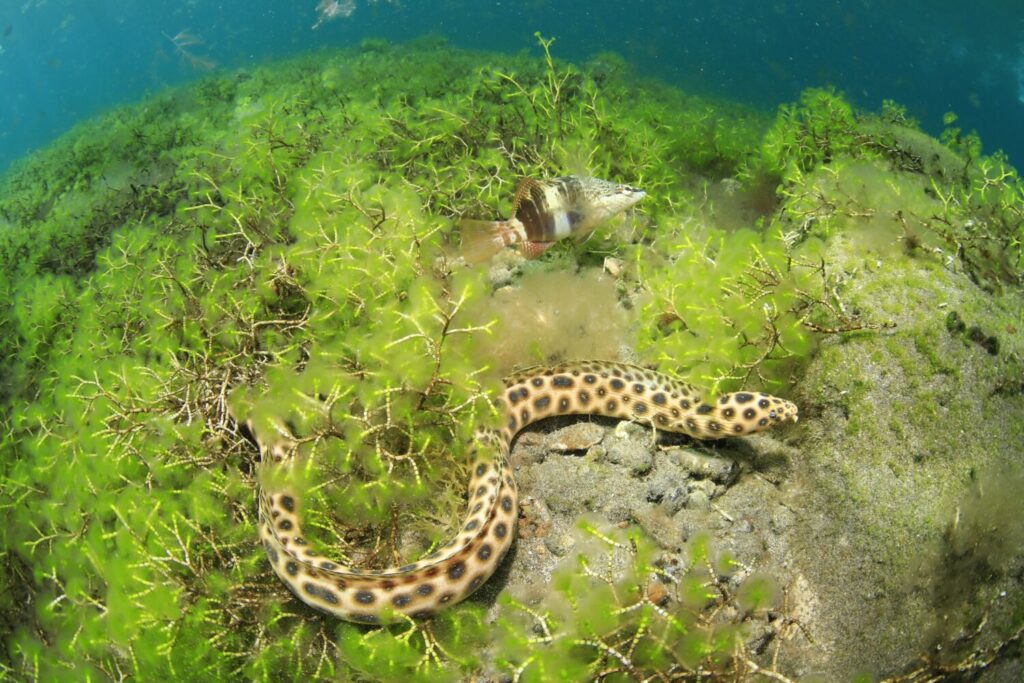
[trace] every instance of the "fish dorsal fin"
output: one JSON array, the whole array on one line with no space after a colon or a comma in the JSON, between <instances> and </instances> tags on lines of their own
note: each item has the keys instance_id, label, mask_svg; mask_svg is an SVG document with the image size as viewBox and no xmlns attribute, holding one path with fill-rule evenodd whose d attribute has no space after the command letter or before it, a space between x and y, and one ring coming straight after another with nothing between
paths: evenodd
<instances>
[{"instance_id":1,"label":"fish dorsal fin","mask_svg":"<svg viewBox=\"0 0 1024 683\"><path fill-rule=\"evenodd\" d=\"M513 199L512 216L516 215L523 201L530 198L533 188L540 188L541 184L537 181L529 177L523 177L520 181Z\"/></svg>"}]
</instances>

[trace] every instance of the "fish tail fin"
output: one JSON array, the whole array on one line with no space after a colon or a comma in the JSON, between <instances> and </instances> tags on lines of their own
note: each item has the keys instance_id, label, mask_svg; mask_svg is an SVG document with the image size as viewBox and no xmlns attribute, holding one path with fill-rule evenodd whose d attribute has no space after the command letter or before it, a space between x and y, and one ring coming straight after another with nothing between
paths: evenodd
<instances>
[{"instance_id":1,"label":"fish tail fin","mask_svg":"<svg viewBox=\"0 0 1024 683\"><path fill-rule=\"evenodd\" d=\"M492 221L468 219L460 220L461 248L463 257L470 263L479 263L487 260L510 243L507 238L509 230L507 221Z\"/></svg>"}]
</instances>

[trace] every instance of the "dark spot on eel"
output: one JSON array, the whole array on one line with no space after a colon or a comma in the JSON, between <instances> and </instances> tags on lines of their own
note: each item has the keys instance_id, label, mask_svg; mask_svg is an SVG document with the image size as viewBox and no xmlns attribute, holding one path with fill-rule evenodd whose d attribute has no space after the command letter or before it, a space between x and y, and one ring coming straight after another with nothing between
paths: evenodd
<instances>
[{"instance_id":1,"label":"dark spot on eel","mask_svg":"<svg viewBox=\"0 0 1024 683\"><path fill-rule=\"evenodd\" d=\"M279 556L275 548L268 542L264 542L265 550L272 564L277 564Z\"/></svg>"},{"instance_id":2,"label":"dark spot on eel","mask_svg":"<svg viewBox=\"0 0 1024 683\"><path fill-rule=\"evenodd\" d=\"M307 582L303 584L305 592L310 595L322 599L331 604L338 604L339 600L336 594L332 591L324 587L319 586L313 583Z\"/></svg>"}]
</instances>

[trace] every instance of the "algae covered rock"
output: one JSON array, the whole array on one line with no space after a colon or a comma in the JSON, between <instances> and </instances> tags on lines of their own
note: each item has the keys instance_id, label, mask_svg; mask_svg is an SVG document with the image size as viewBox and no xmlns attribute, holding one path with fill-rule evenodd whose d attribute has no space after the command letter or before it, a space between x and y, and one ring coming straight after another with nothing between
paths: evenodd
<instances>
[{"instance_id":1,"label":"algae covered rock","mask_svg":"<svg viewBox=\"0 0 1024 683\"><path fill-rule=\"evenodd\" d=\"M1021 605L1017 583L1024 561L1020 551L1024 528L1019 492L1024 478L1024 397L1018 380L1024 371L1024 337L1018 331L1024 299L1016 288L992 295L936 253L903 256L890 250L866 248L852 235L834 237L827 257L834 267L849 274L843 288L844 303L868 316L890 320L895 326L877 335L852 335L823 344L798 386L804 405L815 405L815 414L803 420L800 456L787 483L793 506L802 512L793 533L793 563L799 567L818 603L815 636L829 655L810 654L809 671L819 668L849 676L862 670L878 676L903 670L916 653L933 653L935 660L950 666L998 646L1019 630ZM945 321L951 310L1001 339L996 356ZM871 640L871 656L849 644ZM1000 671L1019 671L1019 660ZM989 680L1012 680L994 672Z\"/></svg>"}]
</instances>

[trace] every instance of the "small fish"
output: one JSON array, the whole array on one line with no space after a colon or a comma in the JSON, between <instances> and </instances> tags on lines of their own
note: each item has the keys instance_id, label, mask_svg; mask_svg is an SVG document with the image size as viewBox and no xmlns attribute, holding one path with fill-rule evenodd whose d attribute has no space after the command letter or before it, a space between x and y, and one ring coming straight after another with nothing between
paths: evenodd
<instances>
[{"instance_id":1,"label":"small fish","mask_svg":"<svg viewBox=\"0 0 1024 683\"><path fill-rule=\"evenodd\" d=\"M321 0L317 8L318 14L318 20L312 27L313 31L317 29L324 23L335 19L341 17L347 18L353 14L356 8L354 0Z\"/></svg>"},{"instance_id":2,"label":"small fish","mask_svg":"<svg viewBox=\"0 0 1024 683\"><path fill-rule=\"evenodd\" d=\"M557 241L570 236L580 239L585 238L603 221L631 207L646 195L644 191L630 186L589 177L575 175L539 181L527 178L520 183L514 198L512 217L506 220L488 221L464 219L460 224L463 256L470 262L482 262L507 246L516 245L527 258L536 258Z\"/></svg>"}]
</instances>

